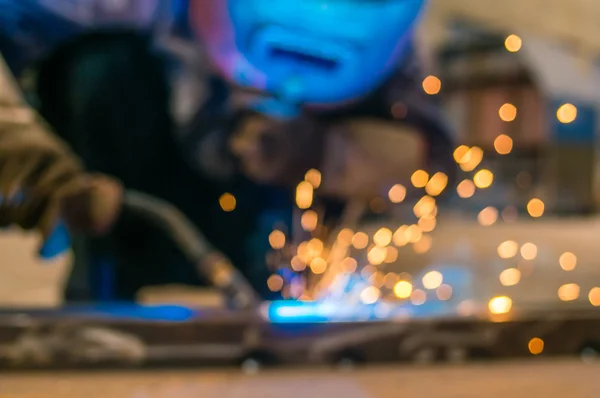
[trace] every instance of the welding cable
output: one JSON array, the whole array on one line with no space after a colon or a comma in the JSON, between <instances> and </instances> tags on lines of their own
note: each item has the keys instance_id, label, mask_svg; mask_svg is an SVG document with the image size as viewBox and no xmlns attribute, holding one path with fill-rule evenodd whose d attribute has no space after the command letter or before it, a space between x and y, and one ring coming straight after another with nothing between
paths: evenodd
<instances>
[{"instance_id":1,"label":"welding cable","mask_svg":"<svg viewBox=\"0 0 600 398\"><path fill-rule=\"evenodd\" d=\"M197 272L204 278L223 291L236 309L256 309L260 302L258 295L247 280L232 264L224 255L215 249L181 212L168 202L140 192L128 190L124 196L124 207L143 216L168 234L178 246L183 253L196 267Z\"/></svg>"}]
</instances>

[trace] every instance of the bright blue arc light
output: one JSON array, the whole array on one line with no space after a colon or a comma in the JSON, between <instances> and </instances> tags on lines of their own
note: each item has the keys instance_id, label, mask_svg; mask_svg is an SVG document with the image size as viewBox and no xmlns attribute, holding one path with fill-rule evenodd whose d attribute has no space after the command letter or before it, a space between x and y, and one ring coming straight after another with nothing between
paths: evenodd
<instances>
[{"instance_id":1,"label":"bright blue arc light","mask_svg":"<svg viewBox=\"0 0 600 398\"><path fill-rule=\"evenodd\" d=\"M269 303L266 315L269 321L273 323L320 323L343 322L382 321L398 318L425 318L442 316L452 314L455 304L447 302L434 301L417 306L408 303L400 304L347 305L343 303L325 302L274 301Z\"/></svg>"}]
</instances>

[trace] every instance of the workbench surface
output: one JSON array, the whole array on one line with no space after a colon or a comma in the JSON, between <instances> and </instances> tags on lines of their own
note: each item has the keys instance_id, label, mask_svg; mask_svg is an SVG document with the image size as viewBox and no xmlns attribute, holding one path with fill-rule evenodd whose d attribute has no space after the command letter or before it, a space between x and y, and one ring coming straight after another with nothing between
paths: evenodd
<instances>
[{"instance_id":1,"label":"workbench surface","mask_svg":"<svg viewBox=\"0 0 600 398\"><path fill-rule=\"evenodd\" d=\"M0 375L0 397L23 398L105 398L160 398L164 397L241 398L321 398L340 397L349 398L472 397L483 398L508 397L549 398L558 397L562 398L597 397L600 393L600 364L586 364L578 360L562 361L551 361L540 358L540 361L502 362L453 366L449 365L433 366L372 367L344 371L328 368L277 370L251 374L245 374L236 370L169 370L157 371L61 373L11 373Z\"/></svg>"}]
</instances>

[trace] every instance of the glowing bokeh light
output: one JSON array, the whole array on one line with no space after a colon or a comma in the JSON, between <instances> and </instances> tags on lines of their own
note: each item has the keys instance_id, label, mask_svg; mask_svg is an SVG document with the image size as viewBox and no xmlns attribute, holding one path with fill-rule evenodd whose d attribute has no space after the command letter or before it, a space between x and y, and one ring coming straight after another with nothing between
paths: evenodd
<instances>
[{"instance_id":1,"label":"glowing bokeh light","mask_svg":"<svg viewBox=\"0 0 600 398\"><path fill-rule=\"evenodd\" d=\"M318 257L317 257L312 260L310 264L310 268L313 273L318 275L322 274L326 271L327 267L327 263L325 259Z\"/></svg>"},{"instance_id":2,"label":"glowing bokeh light","mask_svg":"<svg viewBox=\"0 0 600 398\"><path fill-rule=\"evenodd\" d=\"M282 249L285 245L286 241L286 237L284 233L282 231L278 230L273 230L269 235L268 239L270 244L273 249L278 249L276 250Z\"/></svg>"},{"instance_id":3,"label":"glowing bokeh light","mask_svg":"<svg viewBox=\"0 0 600 398\"><path fill-rule=\"evenodd\" d=\"M436 296L439 300L444 301L450 300L452 296L453 291L452 287L446 284L441 284L436 290Z\"/></svg>"},{"instance_id":4,"label":"glowing bokeh light","mask_svg":"<svg viewBox=\"0 0 600 398\"><path fill-rule=\"evenodd\" d=\"M513 142L512 138L505 134L499 134L494 141L494 148L498 154L502 155L506 155L510 153L512 151L513 147Z\"/></svg>"},{"instance_id":5,"label":"glowing bokeh light","mask_svg":"<svg viewBox=\"0 0 600 398\"><path fill-rule=\"evenodd\" d=\"M358 265L357 260L351 257L348 257L341 261L341 266L344 272L351 273L352 273L356 272Z\"/></svg>"},{"instance_id":6,"label":"glowing bokeh light","mask_svg":"<svg viewBox=\"0 0 600 398\"><path fill-rule=\"evenodd\" d=\"M225 193L219 197L219 204L222 210L226 212L231 212L236 209L237 202L235 196L230 193Z\"/></svg>"},{"instance_id":7,"label":"glowing bokeh light","mask_svg":"<svg viewBox=\"0 0 600 398\"><path fill-rule=\"evenodd\" d=\"M317 227L318 223L318 216L316 212L312 210L307 210L302 214L301 219L301 225L304 230L310 232L314 231Z\"/></svg>"},{"instance_id":8,"label":"glowing bokeh light","mask_svg":"<svg viewBox=\"0 0 600 398\"><path fill-rule=\"evenodd\" d=\"M504 286L513 286L519 283L521 278L521 271L518 269L514 268L510 268L501 272L499 277L500 281L500 283Z\"/></svg>"},{"instance_id":9,"label":"glowing bokeh light","mask_svg":"<svg viewBox=\"0 0 600 398\"><path fill-rule=\"evenodd\" d=\"M346 245L350 245L352 243L352 239L354 235L354 231L348 228L344 228L338 233L337 240Z\"/></svg>"},{"instance_id":10,"label":"glowing bokeh light","mask_svg":"<svg viewBox=\"0 0 600 398\"><path fill-rule=\"evenodd\" d=\"M377 271L377 269L375 266L368 264L370 265L364 266L360 273L364 277L362 278L368 279L371 275Z\"/></svg>"},{"instance_id":11,"label":"glowing bokeh light","mask_svg":"<svg viewBox=\"0 0 600 398\"><path fill-rule=\"evenodd\" d=\"M381 293L379 289L373 286L369 286L362 291L360 296L361 300L364 304L368 305L376 303L379 299Z\"/></svg>"},{"instance_id":12,"label":"glowing bokeh light","mask_svg":"<svg viewBox=\"0 0 600 398\"><path fill-rule=\"evenodd\" d=\"M526 243L521 246L520 252L523 259L528 260L532 260L536 258L537 257L538 249L536 245L532 243Z\"/></svg>"},{"instance_id":13,"label":"glowing bokeh light","mask_svg":"<svg viewBox=\"0 0 600 398\"><path fill-rule=\"evenodd\" d=\"M301 209L307 209L311 207L313 200L314 192L314 188L312 184L307 181L303 181L298 184L296 191L296 205Z\"/></svg>"},{"instance_id":14,"label":"glowing bokeh light","mask_svg":"<svg viewBox=\"0 0 600 398\"><path fill-rule=\"evenodd\" d=\"M462 158L460 162L460 166L463 171L468 172L472 171L480 164L483 159L484 151L480 148L475 146L470 148L466 155Z\"/></svg>"},{"instance_id":15,"label":"glowing bokeh light","mask_svg":"<svg viewBox=\"0 0 600 398\"><path fill-rule=\"evenodd\" d=\"M392 203L401 203L406 197L407 190L406 189L403 185L399 184L396 184L389 189L388 196L389 198Z\"/></svg>"},{"instance_id":16,"label":"glowing bokeh light","mask_svg":"<svg viewBox=\"0 0 600 398\"><path fill-rule=\"evenodd\" d=\"M305 270L306 268L306 263L298 256L293 256L290 262L290 264L293 270L297 272L301 272Z\"/></svg>"},{"instance_id":17,"label":"glowing bokeh light","mask_svg":"<svg viewBox=\"0 0 600 398\"><path fill-rule=\"evenodd\" d=\"M321 255L323 251L324 247L324 244L320 239L314 238L307 242L307 246L308 253L310 257L316 257Z\"/></svg>"},{"instance_id":18,"label":"glowing bokeh light","mask_svg":"<svg viewBox=\"0 0 600 398\"><path fill-rule=\"evenodd\" d=\"M574 254L570 252L564 252L559 258L559 264L562 269L566 271L570 271L574 270L577 265L577 256Z\"/></svg>"},{"instance_id":19,"label":"glowing bokeh light","mask_svg":"<svg viewBox=\"0 0 600 398\"><path fill-rule=\"evenodd\" d=\"M385 247L376 246L369 250L367 254L367 258L370 264L377 265L382 264L385 260L387 252Z\"/></svg>"},{"instance_id":20,"label":"glowing bokeh light","mask_svg":"<svg viewBox=\"0 0 600 398\"><path fill-rule=\"evenodd\" d=\"M395 247L389 246L386 249L386 256L384 262L388 264L390 264L396 262L399 254L397 249Z\"/></svg>"},{"instance_id":21,"label":"glowing bokeh light","mask_svg":"<svg viewBox=\"0 0 600 398\"><path fill-rule=\"evenodd\" d=\"M396 230L393 235L393 244L399 247L405 246L409 241L408 236L407 238L406 231L408 230L408 226L407 225L403 225Z\"/></svg>"},{"instance_id":22,"label":"glowing bokeh light","mask_svg":"<svg viewBox=\"0 0 600 398\"><path fill-rule=\"evenodd\" d=\"M393 272L390 272L384 276L384 283L385 287L389 289L393 289L398 282L400 281L400 276Z\"/></svg>"},{"instance_id":23,"label":"glowing bokeh light","mask_svg":"<svg viewBox=\"0 0 600 398\"><path fill-rule=\"evenodd\" d=\"M439 93L441 89L441 84L442 86L441 80L435 76L430 75L426 77L423 81L422 85L423 89L427 94L431 95L435 95Z\"/></svg>"},{"instance_id":24,"label":"glowing bokeh light","mask_svg":"<svg viewBox=\"0 0 600 398\"><path fill-rule=\"evenodd\" d=\"M588 298L590 302L593 306L600 306L600 287L595 287L590 290L590 291L588 295Z\"/></svg>"},{"instance_id":25,"label":"glowing bokeh light","mask_svg":"<svg viewBox=\"0 0 600 398\"><path fill-rule=\"evenodd\" d=\"M427 295L425 291L418 289L415 290L414 289L410 297L411 303L414 305L421 305L425 303L427 298Z\"/></svg>"},{"instance_id":26,"label":"glowing bokeh light","mask_svg":"<svg viewBox=\"0 0 600 398\"><path fill-rule=\"evenodd\" d=\"M514 52L518 52L522 47L522 40L519 36L515 34L511 34L505 39L505 43L504 44L507 51L514 53Z\"/></svg>"},{"instance_id":27,"label":"glowing bokeh light","mask_svg":"<svg viewBox=\"0 0 600 398\"><path fill-rule=\"evenodd\" d=\"M280 275L274 274L269 277L267 281L267 285L270 291L275 292L281 291L284 285L284 281L282 277Z\"/></svg>"},{"instance_id":28,"label":"glowing bokeh light","mask_svg":"<svg viewBox=\"0 0 600 398\"><path fill-rule=\"evenodd\" d=\"M416 170L411 176L411 182L415 188L424 188L427 184L429 180L429 175L426 171L422 170Z\"/></svg>"},{"instance_id":29,"label":"glowing bokeh light","mask_svg":"<svg viewBox=\"0 0 600 398\"><path fill-rule=\"evenodd\" d=\"M435 217L426 216L424 217L419 218L418 222L418 226L420 227L423 232L431 232L435 229L437 222Z\"/></svg>"},{"instance_id":30,"label":"glowing bokeh light","mask_svg":"<svg viewBox=\"0 0 600 398\"><path fill-rule=\"evenodd\" d=\"M457 313L461 316L469 316L474 314L477 306L473 300L465 300L461 302L460 302L457 307Z\"/></svg>"},{"instance_id":31,"label":"glowing bokeh light","mask_svg":"<svg viewBox=\"0 0 600 398\"><path fill-rule=\"evenodd\" d=\"M570 284L565 284L559 287L558 292L558 296L560 300L565 301L571 301L575 300L579 297L580 291L580 286L574 283L568 283Z\"/></svg>"},{"instance_id":32,"label":"glowing bokeh light","mask_svg":"<svg viewBox=\"0 0 600 398\"><path fill-rule=\"evenodd\" d=\"M369 240L368 236L366 233L362 232L358 232L356 233L355 233L352 239L352 245L357 249L361 250L367 247Z\"/></svg>"},{"instance_id":33,"label":"glowing bokeh light","mask_svg":"<svg viewBox=\"0 0 600 398\"><path fill-rule=\"evenodd\" d=\"M488 308L490 312L495 315L506 314L511 310L512 306L512 301L509 297L505 296L499 296L491 299L488 304Z\"/></svg>"},{"instance_id":34,"label":"glowing bokeh light","mask_svg":"<svg viewBox=\"0 0 600 398\"><path fill-rule=\"evenodd\" d=\"M401 299L405 299L410 297L413 291L413 288L412 283L402 280L396 283L393 288L394 293L396 297Z\"/></svg>"},{"instance_id":35,"label":"glowing bokeh light","mask_svg":"<svg viewBox=\"0 0 600 398\"><path fill-rule=\"evenodd\" d=\"M384 275L379 271L375 271L369 278L369 283L378 288L379 288L383 287L384 281Z\"/></svg>"},{"instance_id":36,"label":"glowing bokeh light","mask_svg":"<svg viewBox=\"0 0 600 398\"><path fill-rule=\"evenodd\" d=\"M437 172L431 178L426 185L425 189L427 194L431 196L438 196L444 191L447 186L448 182L448 177L445 173Z\"/></svg>"},{"instance_id":37,"label":"glowing bokeh light","mask_svg":"<svg viewBox=\"0 0 600 398\"><path fill-rule=\"evenodd\" d=\"M373 236L373 242L378 246L384 247L389 245L391 243L393 234L391 230L387 228L380 228Z\"/></svg>"},{"instance_id":38,"label":"glowing bokeh light","mask_svg":"<svg viewBox=\"0 0 600 398\"><path fill-rule=\"evenodd\" d=\"M322 178L321 173L319 170L315 169L311 169L306 172L305 177L305 181L309 182L313 187L315 189L319 188L321 184Z\"/></svg>"},{"instance_id":39,"label":"glowing bokeh light","mask_svg":"<svg viewBox=\"0 0 600 398\"><path fill-rule=\"evenodd\" d=\"M476 187L472 180L464 180L458 184L457 189L457 193L460 197L464 199L472 197L475 193Z\"/></svg>"},{"instance_id":40,"label":"glowing bokeh light","mask_svg":"<svg viewBox=\"0 0 600 398\"><path fill-rule=\"evenodd\" d=\"M572 123L577 117L577 113L578 113L577 109L573 104L567 103L559 107L556 114L557 118L561 123L566 124Z\"/></svg>"},{"instance_id":41,"label":"glowing bokeh light","mask_svg":"<svg viewBox=\"0 0 600 398\"><path fill-rule=\"evenodd\" d=\"M499 213L498 211L495 207L489 206L479 212L477 217L478 219L479 224L483 226L490 226L494 224L498 219Z\"/></svg>"},{"instance_id":42,"label":"glowing bokeh light","mask_svg":"<svg viewBox=\"0 0 600 398\"><path fill-rule=\"evenodd\" d=\"M504 259L508 259L516 256L517 253L519 249L519 245L514 241L510 240L508 241L502 242L498 247L497 251L500 258Z\"/></svg>"},{"instance_id":43,"label":"glowing bokeh light","mask_svg":"<svg viewBox=\"0 0 600 398\"><path fill-rule=\"evenodd\" d=\"M453 153L454 160L459 164L461 163L469 151L471 149L467 146L465 145L461 145L455 149Z\"/></svg>"},{"instance_id":44,"label":"glowing bokeh light","mask_svg":"<svg viewBox=\"0 0 600 398\"><path fill-rule=\"evenodd\" d=\"M492 185L494 177L492 172L486 169L481 169L483 170L479 170L474 176L473 179L474 183L477 188L484 189L489 187Z\"/></svg>"},{"instance_id":45,"label":"glowing bokeh light","mask_svg":"<svg viewBox=\"0 0 600 398\"><path fill-rule=\"evenodd\" d=\"M498 112L501 119L506 122L511 122L515 120L517 116L517 109L514 105L509 103L505 103L500 107L499 112Z\"/></svg>"},{"instance_id":46,"label":"glowing bokeh light","mask_svg":"<svg viewBox=\"0 0 600 398\"><path fill-rule=\"evenodd\" d=\"M428 235L422 235L420 239L417 241L413 243L413 251L418 254L424 254L428 252L431 248L432 244L432 237Z\"/></svg>"},{"instance_id":47,"label":"glowing bokeh light","mask_svg":"<svg viewBox=\"0 0 600 398\"><path fill-rule=\"evenodd\" d=\"M299 244L297 250L297 255L299 259L305 263L309 263L312 257L308 247L308 242L304 241Z\"/></svg>"},{"instance_id":48,"label":"glowing bokeh light","mask_svg":"<svg viewBox=\"0 0 600 398\"><path fill-rule=\"evenodd\" d=\"M544 203L541 199L537 198L533 198L528 202L527 206L527 210L530 216L534 218L538 218L542 216L544 213L545 207Z\"/></svg>"},{"instance_id":49,"label":"glowing bokeh light","mask_svg":"<svg viewBox=\"0 0 600 398\"><path fill-rule=\"evenodd\" d=\"M423 276L422 280L423 286L424 287L429 290L437 289L443 282L443 276L440 272L436 271L431 271L429 272Z\"/></svg>"},{"instance_id":50,"label":"glowing bokeh light","mask_svg":"<svg viewBox=\"0 0 600 398\"><path fill-rule=\"evenodd\" d=\"M536 337L531 339L528 343L528 347L529 351L532 355L538 355L542 353L544 349L544 341L541 339Z\"/></svg>"},{"instance_id":51,"label":"glowing bokeh light","mask_svg":"<svg viewBox=\"0 0 600 398\"><path fill-rule=\"evenodd\" d=\"M409 225L405 231L405 236L408 242L413 243L415 243L421 240L423 236L422 230L416 225Z\"/></svg>"},{"instance_id":52,"label":"glowing bokeh light","mask_svg":"<svg viewBox=\"0 0 600 398\"><path fill-rule=\"evenodd\" d=\"M424 217L431 216L436 208L436 203L435 199L430 196L424 196L414 205L413 211L416 217Z\"/></svg>"}]
</instances>

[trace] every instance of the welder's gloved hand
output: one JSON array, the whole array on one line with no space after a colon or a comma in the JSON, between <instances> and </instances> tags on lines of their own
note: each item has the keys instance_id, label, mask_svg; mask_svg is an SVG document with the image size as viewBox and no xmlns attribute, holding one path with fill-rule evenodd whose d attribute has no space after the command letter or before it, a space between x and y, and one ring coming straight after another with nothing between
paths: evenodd
<instances>
[{"instance_id":1,"label":"welder's gloved hand","mask_svg":"<svg viewBox=\"0 0 600 398\"><path fill-rule=\"evenodd\" d=\"M279 120L260 115L252 115L242 122L239 128L230 140L229 147L240 163L243 171L248 177L260 183L293 186L303 179L306 171L312 168L319 168L322 159L324 135L322 130L315 120L305 116L301 116L288 120Z\"/></svg>"},{"instance_id":2,"label":"welder's gloved hand","mask_svg":"<svg viewBox=\"0 0 600 398\"><path fill-rule=\"evenodd\" d=\"M42 121L32 112L27 116L27 108L19 109L21 118L7 118L8 112L4 107L4 120L0 119L0 227L17 225L27 230L40 230L45 241L57 226L60 220L64 220L69 230L94 233L102 233L108 229L118 215L121 204L122 188L118 182L108 177L85 174L78 159L63 142L49 132Z\"/></svg>"},{"instance_id":3,"label":"welder's gloved hand","mask_svg":"<svg viewBox=\"0 0 600 398\"><path fill-rule=\"evenodd\" d=\"M42 233L44 244L40 251L41 256L56 254L55 246L59 251L68 244L68 234L64 227L75 231L103 233L116 218L121 206L122 189L119 183L107 177L86 175L78 159L60 139L52 134L46 124L28 105L24 99L19 87L0 54L0 228L16 225L28 230L37 230Z\"/></svg>"},{"instance_id":4,"label":"welder's gloved hand","mask_svg":"<svg viewBox=\"0 0 600 398\"><path fill-rule=\"evenodd\" d=\"M387 197L388 190L398 182L410 188L410 177L415 170L426 168L426 144L421 133L413 128L395 122L376 119L349 119L343 122L330 126L327 132L321 169L323 180L320 190L321 194L342 199L353 199L368 200L380 196Z\"/></svg>"}]
</instances>

